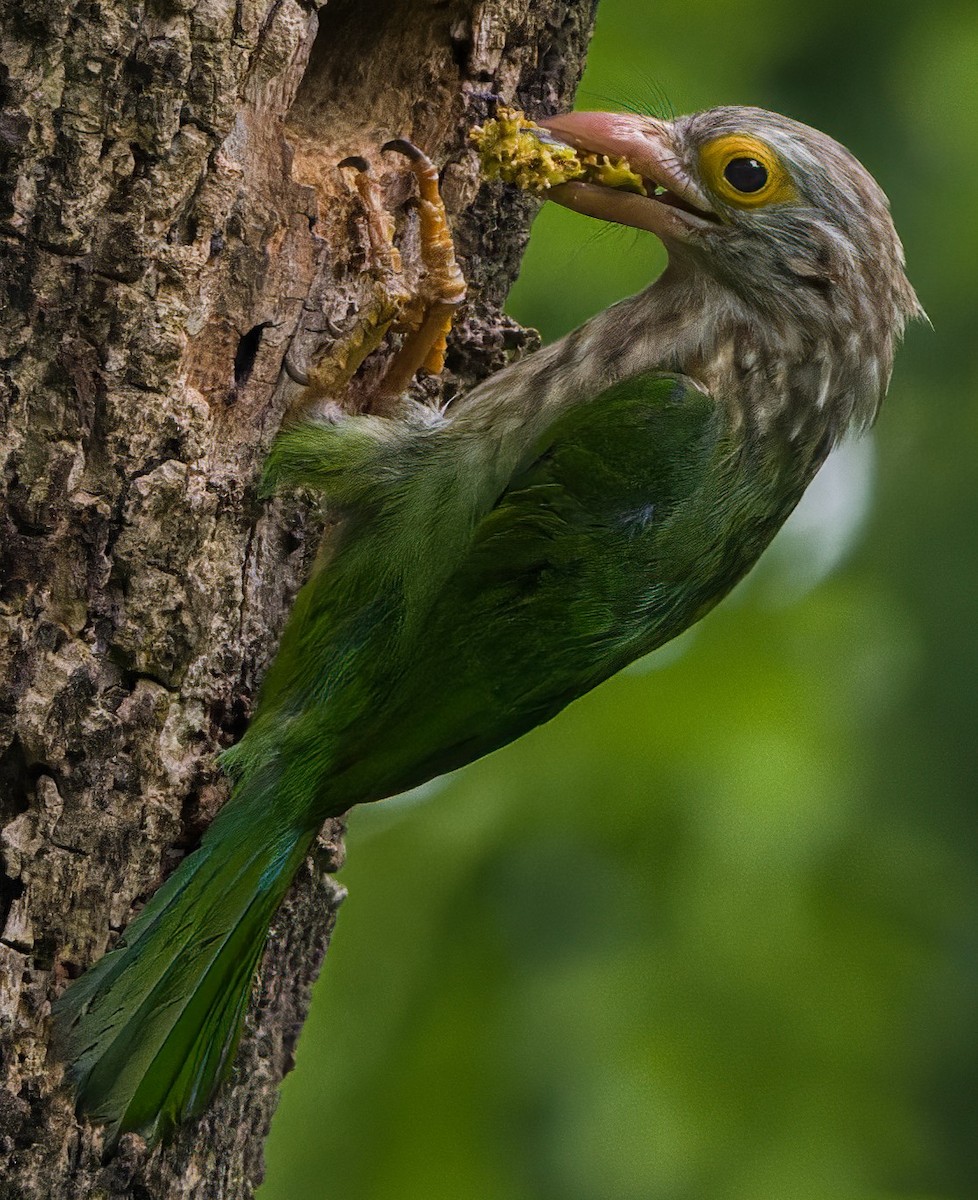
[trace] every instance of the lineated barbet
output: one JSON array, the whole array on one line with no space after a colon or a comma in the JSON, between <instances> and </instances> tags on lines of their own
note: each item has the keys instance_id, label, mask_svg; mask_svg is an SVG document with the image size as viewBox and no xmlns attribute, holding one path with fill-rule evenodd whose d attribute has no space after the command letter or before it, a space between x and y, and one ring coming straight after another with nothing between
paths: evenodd
<instances>
[{"instance_id":1,"label":"lineated barbet","mask_svg":"<svg viewBox=\"0 0 978 1200\"><path fill-rule=\"evenodd\" d=\"M757 108L724 107L672 120L596 112L565 115L545 122L551 136L581 151L623 157L644 182L644 195L584 181L560 184L547 193L557 204L656 234L668 249L668 268L647 290L604 311L568 336L493 375L440 413L405 400L392 415L348 415L327 404L281 432L265 468L268 488L301 485L321 490L337 521L312 576L300 592L246 734L225 757L234 791L206 834L105 956L57 1002L56 1032L83 1110L111 1136L134 1129L153 1141L204 1106L233 1059L251 984L272 916L325 818L413 787L508 743L703 617L755 563L837 441L872 424L887 389L894 352L906 321L922 312L904 272L904 256L882 190L845 148L817 130ZM432 321L415 321L414 355L399 385L428 354ZM422 186L422 224L439 219L437 194ZM437 180L416 152L418 180Z\"/></svg>"}]
</instances>

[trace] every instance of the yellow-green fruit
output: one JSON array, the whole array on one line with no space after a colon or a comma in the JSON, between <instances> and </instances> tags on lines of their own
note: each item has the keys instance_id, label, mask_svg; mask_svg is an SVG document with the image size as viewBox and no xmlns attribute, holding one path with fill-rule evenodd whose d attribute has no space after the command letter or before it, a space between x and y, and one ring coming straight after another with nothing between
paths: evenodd
<instances>
[{"instance_id":1,"label":"yellow-green fruit","mask_svg":"<svg viewBox=\"0 0 978 1200\"><path fill-rule=\"evenodd\" d=\"M497 178L533 192L542 193L557 185L573 181L591 182L615 189L647 194L641 177L632 170L625 158L578 152L557 140L518 110L499 108L497 117L472 130L470 136L478 148L483 176L490 180Z\"/></svg>"}]
</instances>

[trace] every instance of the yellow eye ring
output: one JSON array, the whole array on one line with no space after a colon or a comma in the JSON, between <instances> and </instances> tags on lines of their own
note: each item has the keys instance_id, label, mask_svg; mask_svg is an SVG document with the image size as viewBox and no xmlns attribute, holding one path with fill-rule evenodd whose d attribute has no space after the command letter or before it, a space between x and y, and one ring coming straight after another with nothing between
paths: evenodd
<instances>
[{"instance_id":1,"label":"yellow eye ring","mask_svg":"<svg viewBox=\"0 0 978 1200\"><path fill-rule=\"evenodd\" d=\"M771 148L761 141L748 135L735 134L719 137L705 144L700 151L700 171L704 182L720 200L733 207L748 209L770 204L790 202L798 199L798 193L790 177Z\"/></svg>"}]
</instances>

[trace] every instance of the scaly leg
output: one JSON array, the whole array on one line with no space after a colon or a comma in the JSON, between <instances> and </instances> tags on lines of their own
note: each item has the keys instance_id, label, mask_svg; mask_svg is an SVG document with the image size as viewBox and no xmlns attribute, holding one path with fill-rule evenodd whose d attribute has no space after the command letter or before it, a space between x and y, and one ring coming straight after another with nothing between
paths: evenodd
<instances>
[{"instance_id":1,"label":"scaly leg","mask_svg":"<svg viewBox=\"0 0 978 1200\"><path fill-rule=\"evenodd\" d=\"M380 188L367 161L358 155L339 162L340 167L352 167L357 171L356 186L364 206L370 252L371 296L366 306L358 315L356 326L348 336L340 335L329 351L305 373L298 371L287 357L285 366L290 377L306 389L299 403L304 407L318 400L338 398L363 362L383 341L392 325L413 299L404 282L400 254L393 244L393 221L384 207Z\"/></svg>"},{"instance_id":2,"label":"scaly leg","mask_svg":"<svg viewBox=\"0 0 978 1200\"><path fill-rule=\"evenodd\" d=\"M404 139L396 139L383 146L384 151L395 151L406 156L418 183L420 197L419 206L421 261L424 274L412 308L409 330L403 344L389 366L379 386L379 394L388 397L400 395L420 368L437 375L443 370L448 335L451 330L455 312L464 300L466 292L465 280L455 258L454 247L439 186L437 171L430 159L412 143Z\"/></svg>"},{"instance_id":3,"label":"scaly leg","mask_svg":"<svg viewBox=\"0 0 978 1200\"><path fill-rule=\"evenodd\" d=\"M393 244L393 223L383 204L381 190L366 160L356 155L338 164L357 170L356 184L366 215L373 283L370 300L358 315L355 328L349 336L339 335L332 348L307 372L301 372L287 356L284 367L291 378L305 388L294 409L304 409L322 399L338 399L365 359L380 346L391 329L404 334L404 339L374 390L368 408L378 414L390 409L390 402L403 393L421 367L435 375L443 369L446 342L456 308L465 300L465 281L457 264L444 206L439 193L437 171L426 155L406 140L399 139L384 145L383 150L394 150L407 156L419 186L420 254L422 274L416 294L411 294L404 281L400 253Z\"/></svg>"}]
</instances>

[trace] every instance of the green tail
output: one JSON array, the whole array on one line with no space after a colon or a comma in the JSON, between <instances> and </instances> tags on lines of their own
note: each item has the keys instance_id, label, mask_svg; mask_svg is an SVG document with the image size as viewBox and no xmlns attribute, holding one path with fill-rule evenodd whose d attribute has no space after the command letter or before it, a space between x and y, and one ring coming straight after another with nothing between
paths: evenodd
<instances>
[{"instance_id":1,"label":"green tail","mask_svg":"<svg viewBox=\"0 0 978 1200\"><path fill-rule=\"evenodd\" d=\"M234 795L207 832L199 849L185 859L126 930L120 943L65 992L55 1006L55 1047L69 1063L79 1105L92 1121L108 1125L110 1142L126 1131L137 1131L152 1143L166 1135L173 1126L201 1112L233 1062L253 979L273 916L314 837L315 830L276 826L272 771L238 783Z\"/></svg>"}]
</instances>

